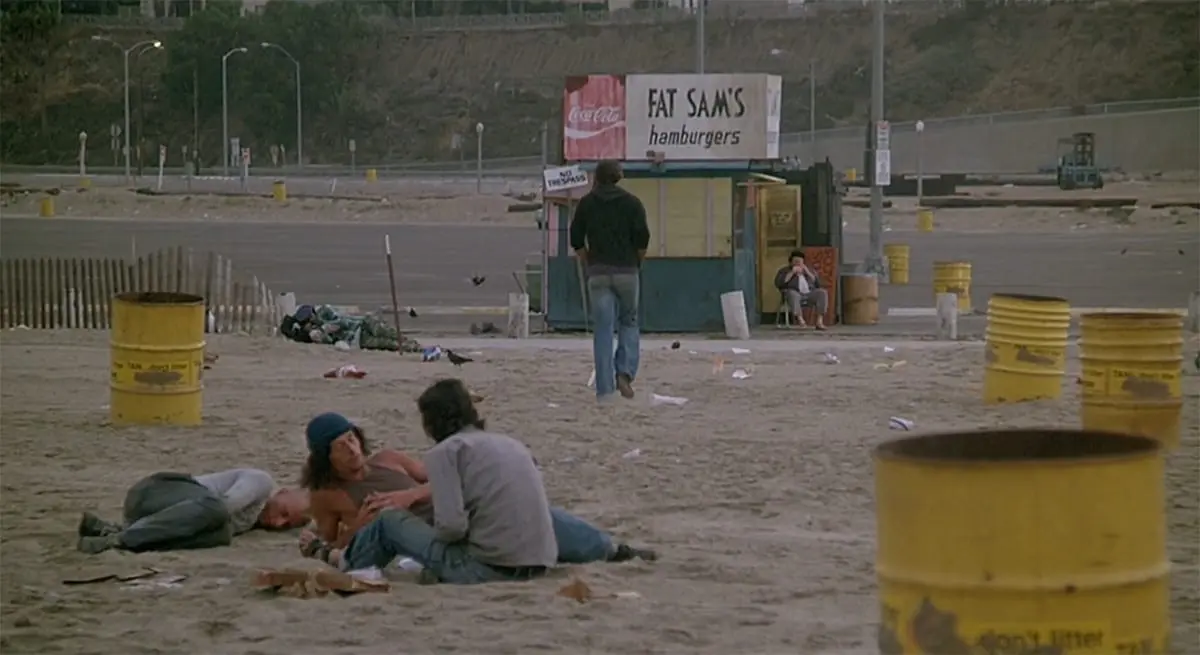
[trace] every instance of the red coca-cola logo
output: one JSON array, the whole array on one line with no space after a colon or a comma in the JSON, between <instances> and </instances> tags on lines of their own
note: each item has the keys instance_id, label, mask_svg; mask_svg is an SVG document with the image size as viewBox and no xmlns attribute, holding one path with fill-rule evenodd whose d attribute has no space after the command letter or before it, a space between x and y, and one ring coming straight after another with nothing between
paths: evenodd
<instances>
[{"instance_id":1,"label":"red coca-cola logo","mask_svg":"<svg viewBox=\"0 0 1200 655\"><path fill-rule=\"evenodd\" d=\"M585 123L602 124L613 124L623 120L623 107L609 105L608 106L588 107L572 106L568 115L568 121L573 124Z\"/></svg>"}]
</instances>

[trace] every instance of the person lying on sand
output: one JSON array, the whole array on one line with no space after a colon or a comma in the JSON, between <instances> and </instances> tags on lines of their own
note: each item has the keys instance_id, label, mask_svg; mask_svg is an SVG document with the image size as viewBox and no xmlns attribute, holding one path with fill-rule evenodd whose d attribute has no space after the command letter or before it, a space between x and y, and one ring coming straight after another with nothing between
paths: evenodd
<instances>
[{"instance_id":1,"label":"person lying on sand","mask_svg":"<svg viewBox=\"0 0 1200 655\"><path fill-rule=\"evenodd\" d=\"M263 470L241 468L195 477L181 473L159 472L140 480L127 493L124 504L124 524L109 523L90 512L84 512L78 527L78 550L92 555L114 548L136 552L207 548L229 545L233 537L256 527L273 530L300 527L308 522L308 497L303 491L295 489L276 489L272 477Z\"/></svg>"},{"instance_id":2,"label":"person lying on sand","mask_svg":"<svg viewBox=\"0 0 1200 655\"><path fill-rule=\"evenodd\" d=\"M656 559L656 553L613 543L611 536L562 510L548 507L540 474L526 446L507 436L486 432L463 384L456 380L443 380L428 388L418 402L426 432L438 443L426 456L424 464L395 451L384 451L368 457L363 432L339 414L324 414L311 421L306 432L311 455L304 474L305 485L311 492L319 535L306 531L301 538L301 552L348 570L385 566L396 556L407 556L426 568L436 580L462 584L535 577L555 563Z\"/></svg>"}]
</instances>

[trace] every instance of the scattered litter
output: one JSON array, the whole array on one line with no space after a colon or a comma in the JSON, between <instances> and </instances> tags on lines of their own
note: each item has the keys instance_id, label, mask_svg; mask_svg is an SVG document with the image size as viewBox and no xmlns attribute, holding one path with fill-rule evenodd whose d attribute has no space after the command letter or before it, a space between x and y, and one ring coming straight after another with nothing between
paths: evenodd
<instances>
[{"instance_id":1,"label":"scattered litter","mask_svg":"<svg viewBox=\"0 0 1200 655\"><path fill-rule=\"evenodd\" d=\"M688 401L688 399L683 397L676 397L651 393L651 406L658 406L667 405L680 406L685 405Z\"/></svg>"},{"instance_id":2,"label":"scattered litter","mask_svg":"<svg viewBox=\"0 0 1200 655\"><path fill-rule=\"evenodd\" d=\"M884 346L883 348L883 352L886 353L891 353L895 351L895 348L888 346Z\"/></svg>"},{"instance_id":3,"label":"scattered litter","mask_svg":"<svg viewBox=\"0 0 1200 655\"><path fill-rule=\"evenodd\" d=\"M907 360L898 360L898 361L887 363L877 363L873 366L875 370L890 370L901 367L907 364Z\"/></svg>"},{"instance_id":4,"label":"scattered litter","mask_svg":"<svg viewBox=\"0 0 1200 655\"><path fill-rule=\"evenodd\" d=\"M581 604L585 603L593 598L593 593L590 587L579 578L575 578L574 580L560 589L557 593L557 595L571 599Z\"/></svg>"},{"instance_id":5,"label":"scattered litter","mask_svg":"<svg viewBox=\"0 0 1200 655\"><path fill-rule=\"evenodd\" d=\"M639 447L629 451L622 455L623 458L627 459L631 459L641 456L642 452Z\"/></svg>"},{"instance_id":6,"label":"scattered litter","mask_svg":"<svg viewBox=\"0 0 1200 655\"><path fill-rule=\"evenodd\" d=\"M613 597L621 599L640 599L642 598L641 594L635 591L623 591L619 592L614 592Z\"/></svg>"},{"instance_id":7,"label":"scattered litter","mask_svg":"<svg viewBox=\"0 0 1200 655\"><path fill-rule=\"evenodd\" d=\"M326 372L323 377L328 379L339 378L361 379L367 376L367 372L358 369L354 364L340 366L340 367Z\"/></svg>"},{"instance_id":8,"label":"scattered litter","mask_svg":"<svg viewBox=\"0 0 1200 655\"><path fill-rule=\"evenodd\" d=\"M141 578L125 583L121 588L128 589L144 590L151 589L173 589L181 587L183 582L189 577L185 575L170 575L166 576L157 576L145 578Z\"/></svg>"},{"instance_id":9,"label":"scattered litter","mask_svg":"<svg viewBox=\"0 0 1200 655\"><path fill-rule=\"evenodd\" d=\"M693 350L689 350L688 353L690 355L697 355L698 353L698 351Z\"/></svg>"},{"instance_id":10,"label":"scattered litter","mask_svg":"<svg viewBox=\"0 0 1200 655\"><path fill-rule=\"evenodd\" d=\"M349 351L350 347L348 343L344 340L340 340L334 343L334 349L341 351Z\"/></svg>"},{"instance_id":11,"label":"scattered litter","mask_svg":"<svg viewBox=\"0 0 1200 655\"><path fill-rule=\"evenodd\" d=\"M587 382L587 387L591 388L595 388L596 376L596 372L594 368L591 373Z\"/></svg>"},{"instance_id":12,"label":"scattered litter","mask_svg":"<svg viewBox=\"0 0 1200 655\"><path fill-rule=\"evenodd\" d=\"M470 356L481 356L484 354L483 351L479 350L474 350L476 351L471 351L467 353Z\"/></svg>"},{"instance_id":13,"label":"scattered litter","mask_svg":"<svg viewBox=\"0 0 1200 655\"><path fill-rule=\"evenodd\" d=\"M742 380L752 377L752 374L742 369L735 369L730 376L734 379Z\"/></svg>"},{"instance_id":14,"label":"scattered litter","mask_svg":"<svg viewBox=\"0 0 1200 655\"><path fill-rule=\"evenodd\" d=\"M550 402L552 403L547 403L547 407L550 408L559 408L559 405L556 403L554 403Z\"/></svg>"},{"instance_id":15,"label":"scattered litter","mask_svg":"<svg viewBox=\"0 0 1200 655\"><path fill-rule=\"evenodd\" d=\"M131 573L120 574L118 573L104 573L87 576L82 576L63 579L61 584L74 586L81 585L96 584L104 582L114 581L126 583L159 575L162 571L150 567L146 567Z\"/></svg>"},{"instance_id":16,"label":"scattered litter","mask_svg":"<svg viewBox=\"0 0 1200 655\"><path fill-rule=\"evenodd\" d=\"M203 369L207 370L211 369L213 364L219 359L219 355L214 353L209 353L205 352L203 356Z\"/></svg>"},{"instance_id":17,"label":"scattered litter","mask_svg":"<svg viewBox=\"0 0 1200 655\"><path fill-rule=\"evenodd\" d=\"M895 430L911 431L915 424L910 420L899 417L889 417L889 428Z\"/></svg>"},{"instance_id":18,"label":"scattered litter","mask_svg":"<svg viewBox=\"0 0 1200 655\"><path fill-rule=\"evenodd\" d=\"M10 327L10 331L19 330L27 330L31 329L27 326L23 324L20 324L11 328Z\"/></svg>"},{"instance_id":19,"label":"scattered litter","mask_svg":"<svg viewBox=\"0 0 1200 655\"><path fill-rule=\"evenodd\" d=\"M734 347L731 349L733 354L738 355L743 355L750 354L751 350L743 348Z\"/></svg>"},{"instance_id":20,"label":"scattered litter","mask_svg":"<svg viewBox=\"0 0 1200 655\"><path fill-rule=\"evenodd\" d=\"M715 357L713 361L712 372L714 374L720 373L724 368L725 362L723 358L719 357Z\"/></svg>"},{"instance_id":21,"label":"scattered litter","mask_svg":"<svg viewBox=\"0 0 1200 655\"><path fill-rule=\"evenodd\" d=\"M826 364L837 364L841 361L836 355L832 353L826 352L824 355L824 360Z\"/></svg>"},{"instance_id":22,"label":"scattered litter","mask_svg":"<svg viewBox=\"0 0 1200 655\"><path fill-rule=\"evenodd\" d=\"M385 581L370 581L358 579L346 573L329 569L311 570L285 569L281 570L261 570L254 576L253 585L260 590L303 599L321 597L333 593L343 596L364 592L388 592L389 584Z\"/></svg>"},{"instance_id":23,"label":"scattered litter","mask_svg":"<svg viewBox=\"0 0 1200 655\"><path fill-rule=\"evenodd\" d=\"M496 334L500 333L501 331L493 322L483 322L479 324L472 323L470 327L470 333L473 335Z\"/></svg>"},{"instance_id":24,"label":"scattered litter","mask_svg":"<svg viewBox=\"0 0 1200 655\"><path fill-rule=\"evenodd\" d=\"M424 348L422 351L422 362L431 362L440 360L443 353L442 349L437 346Z\"/></svg>"}]
</instances>

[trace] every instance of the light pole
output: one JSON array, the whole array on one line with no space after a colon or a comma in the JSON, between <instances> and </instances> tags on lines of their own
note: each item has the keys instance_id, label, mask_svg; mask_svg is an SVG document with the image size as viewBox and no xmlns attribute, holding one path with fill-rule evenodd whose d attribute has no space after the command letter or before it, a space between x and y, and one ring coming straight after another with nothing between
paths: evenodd
<instances>
[{"instance_id":1,"label":"light pole","mask_svg":"<svg viewBox=\"0 0 1200 655\"><path fill-rule=\"evenodd\" d=\"M925 126L923 120L918 120L915 125L917 136L917 151L916 156L918 208L923 205L923 133Z\"/></svg>"},{"instance_id":2,"label":"light pole","mask_svg":"<svg viewBox=\"0 0 1200 655\"><path fill-rule=\"evenodd\" d=\"M871 140L870 144L872 168L876 169L880 145L877 138L877 127L884 118L884 20L885 0L873 0L873 32L870 125L868 132ZM864 272L877 275L885 281L887 273L882 251L883 190L875 174L875 170L863 171L871 176L869 222L869 251L864 263Z\"/></svg>"},{"instance_id":3,"label":"light pole","mask_svg":"<svg viewBox=\"0 0 1200 655\"><path fill-rule=\"evenodd\" d=\"M484 123L478 122L475 127L477 138L477 153L476 162L477 184L477 194L482 194L482 143L484 128Z\"/></svg>"},{"instance_id":4,"label":"light pole","mask_svg":"<svg viewBox=\"0 0 1200 655\"><path fill-rule=\"evenodd\" d=\"M696 8L696 74L705 74L705 53L706 44L705 29L705 7L707 0L698 0Z\"/></svg>"},{"instance_id":5,"label":"light pole","mask_svg":"<svg viewBox=\"0 0 1200 655\"><path fill-rule=\"evenodd\" d=\"M810 106L809 126L811 157L812 163L816 163L817 159L816 126L816 82L815 75L816 67L815 60L810 60L809 80Z\"/></svg>"},{"instance_id":6,"label":"light pole","mask_svg":"<svg viewBox=\"0 0 1200 655\"><path fill-rule=\"evenodd\" d=\"M296 124L296 135L297 141L296 148L299 168L303 168L303 140L302 117L301 84L301 67L299 61L294 57L283 47L273 43L265 42L261 43L261 48L273 48L278 50L287 56L293 63L295 67L295 102Z\"/></svg>"},{"instance_id":7,"label":"light pole","mask_svg":"<svg viewBox=\"0 0 1200 655\"><path fill-rule=\"evenodd\" d=\"M124 143L125 173L127 181L132 179L131 168L130 121L130 69L129 64L130 54L136 51L139 55L144 49L157 49L163 47L160 40L147 40L136 43L128 48L124 48L116 42L104 36L95 35L90 38L94 41L110 43L122 52L124 76Z\"/></svg>"},{"instance_id":8,"label":"light pole","mask_svg":"<svg viewBox=\"0 0 1200 655\"><path fill-rule=\"evenodd\" d=\"M236 53L246 53L248 48L242 47L238 47L230 50L222 56L222 66L221 70L222 80L222 110L223 132L222 153L223 151L223 176L228 178L229 172L228 168L230 160L229 145L228 122L227 73L227 62L230 56Z\"/></svg>"}]
</instances>

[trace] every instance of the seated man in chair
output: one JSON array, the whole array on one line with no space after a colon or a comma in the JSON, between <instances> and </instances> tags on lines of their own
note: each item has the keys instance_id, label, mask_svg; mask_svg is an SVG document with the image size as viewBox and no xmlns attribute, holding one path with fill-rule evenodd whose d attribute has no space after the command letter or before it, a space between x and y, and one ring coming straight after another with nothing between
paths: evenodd
<instances>
[{"instance_id":1,"label":"seated man in chair","mask_svg":"<svg viewBox=\"0 0 1200 655\"><path fill-rule=\"evenodd\" d=\"M788 306L789 313L795 317L795 325L800 328L807 327L803 317L803 308L807 303L814 307L815 317L814 321L816 330L825 331L824 316L828 308L828 295L826 290L820 287L820 280L816 272L806 265L804 253L798 249L791 252L788 264L780 268L775 277L775 287L781 291Z\"/></svg>"}]
</instances>

